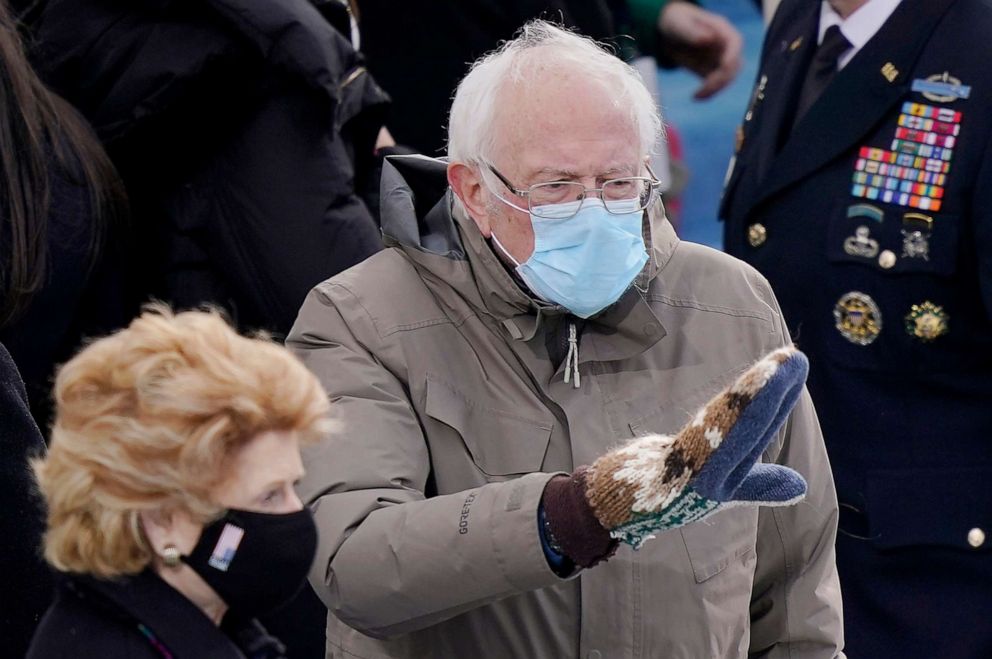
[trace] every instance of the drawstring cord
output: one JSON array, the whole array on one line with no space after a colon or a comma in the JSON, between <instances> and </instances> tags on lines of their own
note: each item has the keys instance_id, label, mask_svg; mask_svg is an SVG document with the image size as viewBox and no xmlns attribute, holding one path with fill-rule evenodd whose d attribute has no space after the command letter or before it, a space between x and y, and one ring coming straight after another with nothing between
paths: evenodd
<instances>
[{"instance_id":1,"label":"drawstring cord","mask_svg":"<svg viewBox=\"0 0 992 659\"><path fill-rule=\"evenodd\" d=\"M564 378L564 383L569 383L572 375L574 375L574 388L580 388L579 359L579 352L577 335L575 323L570 321L569 326L569 331L568 342L569 346L566 358Z\"/></svg>"}]
</instances>

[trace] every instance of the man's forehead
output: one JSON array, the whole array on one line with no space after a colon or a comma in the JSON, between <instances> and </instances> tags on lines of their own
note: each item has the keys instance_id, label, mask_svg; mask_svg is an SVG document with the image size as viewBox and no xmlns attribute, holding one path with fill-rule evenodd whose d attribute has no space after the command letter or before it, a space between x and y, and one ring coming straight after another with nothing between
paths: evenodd
<instances>
[{"instance_id":1,"label":"man's forehead","mask_svg":"<svg viewBox=\"0 0 992 659\"><path fill-rule=\"evenodd\" d=\"M608 162L600 164L588 164L583 166L576 163L572 163L561 165L533 165L529 167L525 165L521 173L526 177L534 177L566 179L580 178L590 176L605 177L631 175L637 172L639 168L636 159L622 162Z\"/></svg>"},{"instance_id":2,"label":"man's forehead","mask_svg":"<svg viewBox=\"0 0 992 659\"><path fill-rule=\"evenodd\" d=\"M538 75L526 81L514 81L501 89L493 127L495 164L521 183L526 181L631 175L638 166L641 144L634 113L617 98L616 90L603 82L571 72L557 77Z\"/></svg>"}]
</instances>

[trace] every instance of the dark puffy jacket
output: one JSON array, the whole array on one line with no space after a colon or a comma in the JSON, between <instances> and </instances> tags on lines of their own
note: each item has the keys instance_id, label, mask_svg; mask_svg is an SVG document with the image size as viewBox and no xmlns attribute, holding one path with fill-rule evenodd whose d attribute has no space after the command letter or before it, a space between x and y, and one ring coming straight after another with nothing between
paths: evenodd
<instances>
[{"instance_id":1,"label":"dark puffy jacket","mask_svg":"<svg viewBox=\"0 0 992 659\"><path fill-rule=\"evenodd\" d=\"M129 282L134 302L154 294L183 307L212 302L227 308L241 327L264 327L280 332L287 331L310 287L381 249L378 227L355 189L363 189L376 135L388 98L365 71L360 54L305 0L49 0L38 21L36 58L50 84L84 113L96 129L125 182L131 203L134 233Z\"/></svg>"}]
</instances>

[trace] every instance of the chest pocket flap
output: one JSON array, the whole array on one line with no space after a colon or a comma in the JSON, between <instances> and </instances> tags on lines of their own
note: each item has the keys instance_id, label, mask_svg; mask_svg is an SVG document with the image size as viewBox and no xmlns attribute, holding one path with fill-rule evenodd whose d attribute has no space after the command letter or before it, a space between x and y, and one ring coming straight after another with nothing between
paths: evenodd
<instances>
[{"instance_id":1,"label":"chest pocket flap","mask_svg":"<svg viewBox=\"0 0 992 659\"><path fill-rule=\"evenodd\" d=\"M488 476L502 476L531 473L541 469L553 428L553 423L524 417L514 412L491 407L469 397L452 385L429 373L427 377L426 412L428 416L456 430L470 453L476 466Z\"/></svg>"}]
</instances>

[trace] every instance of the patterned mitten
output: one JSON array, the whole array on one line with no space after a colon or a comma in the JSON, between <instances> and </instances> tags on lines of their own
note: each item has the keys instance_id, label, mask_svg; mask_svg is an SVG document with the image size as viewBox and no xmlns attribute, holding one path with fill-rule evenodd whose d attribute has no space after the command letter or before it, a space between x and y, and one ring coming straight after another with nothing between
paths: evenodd
<instances>
[{"instance_id":1,"label":"patterned mitten","mask_svg":"<svg viewBox=\"0 0 992 659\"><path fill-rule=\"evenodd\" d=\"M603 545L604 538L614 538L638 548L655 533L694 522L723 508L740 505L790 505L804 498L807 484L801 475L787 467L757 462L788 416L800 396L808 370L806 357L793 347L777 349L752 366L729 387L709 401L681 431L673 436L653 435L639 438L598 458L590 468L580 467L571 476L554 478L546 487L543 501L549 533L565 555L584 568L608 557L616 547Z\"/></svg>"}]
</instances>

